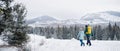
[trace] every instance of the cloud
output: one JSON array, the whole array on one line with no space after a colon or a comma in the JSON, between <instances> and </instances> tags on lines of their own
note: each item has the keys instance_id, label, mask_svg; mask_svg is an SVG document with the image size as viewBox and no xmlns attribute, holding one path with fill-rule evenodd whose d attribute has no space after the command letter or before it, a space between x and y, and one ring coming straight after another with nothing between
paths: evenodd
<instances>
[{"instance_id":1,"label":"cloud","mask_svg":"<svg viewBox=\"0 0 120 51\"><path fill-rule=\"evenodd\" d=\"M25 4L28 10L28 15L27 17L31 18L36 17L42 15L49 15L55 17L61 18L63 19L72 18L76 17L77 18L81 17L81 14L84 13L90 13L104 11L112 10L115 11L120 11L120 7L119 4L120 6L120 1L118 0L17 0L15 1L21 2Z\"/></svg>"}]
</instances>

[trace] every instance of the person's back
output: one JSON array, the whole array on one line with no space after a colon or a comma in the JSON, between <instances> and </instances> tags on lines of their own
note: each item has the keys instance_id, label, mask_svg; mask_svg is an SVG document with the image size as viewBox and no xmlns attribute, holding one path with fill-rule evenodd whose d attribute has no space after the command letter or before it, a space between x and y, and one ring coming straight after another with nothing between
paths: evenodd
<instances>
[{"instance_id":1,"label":"person's back","mask_svg":"<svg viewBox=\"0 0 120 51\"><path fill-rule=\"evenodd\" d=\"M78 35L77 36L79 39L84 40L84 35L85 37L84 32L85 31L79 31Z\"/></svg>"},{"instance_id":2,"label":"person's back","mask_svg":"<svg viewBox=\"0 0 120 51\"><path fill-rule=\"evenodd\" d=\"M91 46L90 36L92 35L92 29L90 25L86 25L85 28L85 32L84 33L86 34L87 40L87 45Z\"/></svg>"},{"instance_id":3,"label":"person's back","mask_svg":"<svg viewBox=\"0 0 120 51\"><path fill-rule=\"evenodd\" d=\"M88 29L86 33L87 34L91 35L91 30L92 32L90 24L87 28Z\"/></svg>"},{"instance_id":4,"label":"person's back","mask_svg":"<svg viewBox=\"0 0 120 51\"><path fill-rule=\"evenodd\" d=\"M77 34L77 39L78 37L81 43L81 46L85 46L84 41L83 43L84 37L84 31L79 31L78 36Z\"/></svg>"}]
</instances>

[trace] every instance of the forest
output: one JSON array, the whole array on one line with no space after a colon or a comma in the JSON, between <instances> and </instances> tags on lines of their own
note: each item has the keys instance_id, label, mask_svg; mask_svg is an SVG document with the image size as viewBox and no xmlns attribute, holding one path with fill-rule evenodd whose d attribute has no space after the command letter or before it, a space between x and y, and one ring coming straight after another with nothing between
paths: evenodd
<instances>
[{"instance_id":1,"label":"forest","mask_svg":"<svg viewBox=\"0 0 120 51\"><path fill-rule=\"evenodd\" d=\"M81 32L80 28L83 28L82 32L83 31L84 31L85 28L83 26L79 26L75 25L73 26L64 26L50 27L36 27L32 28L34 27L29 27L28 33L31 34L37 34L42 36L46 36L44 37L48 38L63 39L69 39L73 38L77 39L77 35L80 30ZM120 28L115 22L114 25L111 25L110 23L105 27L104 27L100 25L92 26L92 34L91 39L96 40L120 40Z\"/></svg>"}]
</instances>

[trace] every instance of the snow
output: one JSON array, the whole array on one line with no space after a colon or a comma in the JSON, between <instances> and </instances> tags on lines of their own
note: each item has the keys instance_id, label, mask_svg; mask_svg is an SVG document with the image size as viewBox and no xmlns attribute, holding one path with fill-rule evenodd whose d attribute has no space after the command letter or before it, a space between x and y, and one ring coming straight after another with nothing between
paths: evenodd
<instances>
[{"instance_id":1,"label":"snow","mask_svg":"<svg viewBox=\"0 0 120 51\"><path fill-rule=\"evenodd\" d=\"M4 48L0 48L0 51L17 51L17 48L15 47L2 47Z\"/></svg>"},{"instance_id":2,"label":"snow","mask_svg":"<svg viewBox=\"0 0 120 51\"><path fill-rule=\"evenodd\" d=\"M1 45L8 44L6 43L0 39L0 45Z\"/></svg>"},{"instance_id":3,"label":"snow","mask_svg":"<svg viewBox=\"0 0 120 51\"><path fill-rule=\"evenodd\" d=\"M32 51L120 51L120 41L109 41L101 40L103 41L97 40L92 40L91 43L92 41L92 46L86 46L88 45L84 46L80 46L80 44L79 40L73 39L75 38L71 39L64 39L66 40L60 39L55 39L53 38L47 39L43 36L41 36L33 34L29 34L29 38L30 37L28 44L27 42L27 48L31 50ZM0 48L0 51L10 51L8 50L12 51L16 51L17 48L13 47L7 47L5 48ZM83 41L86 42L86 40Z\"/></svg>"},{"instance_id":4,"label":"snow","mask_svg":"<svg viewBox=\"0 0 120 51\"><path fill-rule=\"evenodd\" d=\"M1 41L1 36L0 39L0 51L17 51L17 48L15 47L1 47L1 45L8 45L8 43L7 43L2 40Z\"/></svg>"},{"instance_id":5,"label":"snow","mask_svg":"<svg viewBox=\"0 0 120 51\"><path fill-rule=\"evenodd\" d=\"M120 22L120 17L119 16L115 16L105 12L104 13L102 12L98 12L100 13L95 13L87 14L81 18L81 20L88 21L89 24L89 21L92 21L94 24L103 23L116 22Z\"/></svg>"},{"instance_id":6,"label":"snow","mask_svg":"<svg viewBox=\"0 0 120 51\"><path fill-rule=\"evenodd\" d=\"M120 22L120 17L108 14L109 13L99 13L101 16L100 17L108 21L116 22Z\"/></svg>"},{"instance_id":7,"label":"snow","mask_svg":"<svg viewBox=\"0 0 120 51\"><path fill-rule=\"evenodd\" d=\"M81 24L85 25L86 24L96 25L97 24L108 24L110 22L120 22L120 16L117 16L115 15L120 13L111 14L107 12L98 12L96 13L91 13L87 14L82 17L80 18L82 19L72 19L62 20L58 20L54 18L47 16L46 15L44 19L44 17L40 18L39 17L35 19L30 20L33 21L37 21L28 25L30 26L35 27L42 27L51 26L55 25L53 26L62 25L68 25ZM48 20L47 21L47 19L48 19ZM57 20L57 21L56 22L56 20Z\"/></svg>"},{"instance_id":8,"label":"snow","mask_svg":"<svg viewBox=\"0 0 120 51\"><path fill-rule=\"evenodd\" d=\"M92 46L87 46L81 47L79 41L75 39L74 38L70 40L55 39L51 38L53 39L46 39L45 37L33 35L31 33L30 37L33 38L31 40L28 44L28 45L31 49L33 51L82 51L80 50L85 51L119 51L120 50L119 46L120 48L120 41L102 41L92 40ZM86 41L87 40L83 41L86 42Z\"/></svg>"}]
</instances>

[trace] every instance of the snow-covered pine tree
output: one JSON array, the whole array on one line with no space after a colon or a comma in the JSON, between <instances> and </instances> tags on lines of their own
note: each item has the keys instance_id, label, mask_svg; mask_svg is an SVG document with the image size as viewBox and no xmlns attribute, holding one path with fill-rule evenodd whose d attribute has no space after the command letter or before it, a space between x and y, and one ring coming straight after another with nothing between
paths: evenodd
<instances>
[{"instance_id":1,"label":"snow-covered pine tree","mask_svg":"<svg viewBox=\"0 0 120 51\"><path fill-rule=\"evenodd\" d=\"M4 27L2 21L2 17L3 11L2 13L1 2L0 5L0 36L2 31L3 33Z\"/></svg>"},{"instance_id":2,"label":"snow-covered pine tree","mask_svg":"<svg viewBox=\"0 0 120 51\"><path fill-rule=\"evenodd\" d=\"M12 18L13 18L11 12L12 14L13 9L12 11L11 3L14 1L12 0L0 0L0 11L1 9L0 18L0 33L1 35L4 30L6 31L10 29L9 27L11 26ZM9 26L8 27L8 25L9 25Z\"/></svg>"},{"instance_id":3,"label":"snow-covered pine tree","mask_svg":"<svg viewBox=\"0 0 120 51\"><path fill-rule=\"evenodd\" d=\"M25 24L25 20L24 19L26 15L26 11L27 12L25 8L22 4L16 4L16 6L15 4L13 8L14 12L13 11L14 16L13 14L14 20L13 18L14 22L13 23L14 27L13 25L11 32L12 30L13 35L12 33L12 36L9 37L8 42L9 44L13 46L17 46L22 47L24 44L25 46L25 42L26 43L28 38L26 33L27 31L27 25Z\"/></svg>"},{"instance_id":4,"label":"snow-covered pine tree","mask_svg":"<svg viewBox=\"0 0 120 51\"><path fill-rule=\"evenodd\" d=\"M79 32L80 27L76 25L75 24L74 31L75 29L74 36L72 36L76 39L77 39L77 35Z\"/></svg>"},{"instance_id":5,"label":"snow-covered pine tree","mask_svg":"<svg viewBox=\"0 0 120 51\"><path fill-rule=\"evenodd\" d=\"M102 27L100 25L98 26L96 32L97 30L97 38L98 40L102 40L103 32Z\"/></svg>"},{"instance_id":6,"label":"snow-covered pine tree","mask_svg":"<svg viewBox=\"0 0 120 51\"><path fill-rule=\"evenodd\" d=\"M15 4L17 5L12 4L14 0L0 0L0 7L2 11L2 12L0 16L0 34L2 31L2 36L4 36L3 40L9 43L9 45L16 46L20 46L24 45L24 44L27 40L28 39L26 34L26 30L27 26L25 24L24 17L26 16L26 12L25 7L20 4Z\"/></svg>"},{"instance_id":7,"label":"snow-covered pine tree","mask_svg":"<svg viewBox=\"0 0 120 51\"><path fill-rule=\"evenodd\" d=\"M61 30L63 30L59 25L56 30L57 37L58 39L62 39L62 37L63 31Z\"/></svg>"},{"instance_id":8,"label":"snow-covered pine tree","mask_svg":"<svg viewBox=\"0 0 120 51\"><path fill-rule=\"evenodd\" d=\"M68 27L64 26L62 28L62 37L63 39L67 39L68 38L67 35L67 28Z\"/></svg>"},{"instance_id":9,"label":"snow-covered pine tree","mask_svg":"<svg viewBox=\"0 0 120 51\"><path fill-rule=\"evenodd\" d=\"M108 34L109 36L108 32L109 32L107 28L105 28L101 31L103 32L102 36L102 40L108 40Z\"/></svg>"},{"instance_id":10,"label":"snow-covered pine tree","mask_svg":"<svg viewBox=\"0 0 120 51\"><path fill-rule=\"evenodd\" d=\"M114 36L113 40L119 40L119 27L115 22L115 25L113 25L113 29L112 33Z\"/></svg>"},{"instance_id":11,"label":"snow-covered pine tree","mask_svg":"<svg viewBox=\"0 0 120 51\"><path fill-rule=\"evenodd\" d=\"M117 40L120 40L120 28L119 26L117 32L119 33L115 36L117 36Z\"/></svg>"},{"instance_id":12,"label":"snow-covered pine tree","mask_svg":"<svg viewBox=\"0 0 120 51\"><path fill-rule=\"evenodd\" d=\"M112 23L109 23L108 28L108 34L110 35L108 35L111 41L112 39L113 41L114 34L112 34L113 30L113 28L111 24Z\"/></svg>"}]
</instances>

